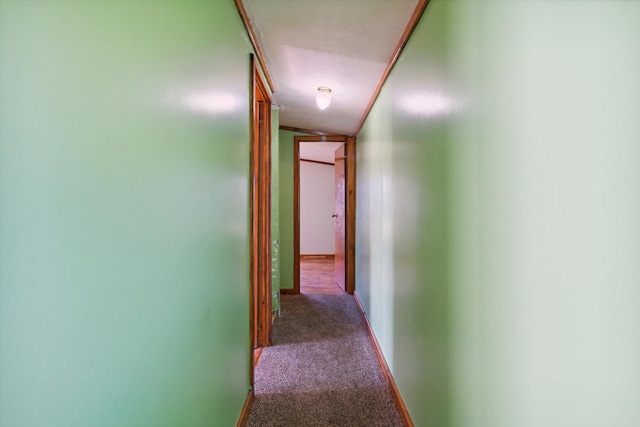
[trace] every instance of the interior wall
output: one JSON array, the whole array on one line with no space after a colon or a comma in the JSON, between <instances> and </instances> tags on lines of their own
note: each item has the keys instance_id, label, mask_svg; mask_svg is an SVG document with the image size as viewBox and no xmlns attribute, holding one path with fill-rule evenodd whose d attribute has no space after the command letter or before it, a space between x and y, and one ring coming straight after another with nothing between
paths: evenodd
<instances>
[{"instance_id":1,"label":"interior wall","mask_svg":"<svg viewBox=\"0 0 640 427\"><path fill-rule=\"evenodd\" d=\"M335 205L335 169L333 165L329 165L300 161L300 255L311 254L326 254L331 255L335 253L335 222L333 216Z\"/></svg>"},{"instance_id":2,"label":"interior wall","mask_svg":"<svg viewBox=\"0 0 640 427\"><path fill-rule=\"evenodd\" d=\"M297 134L290 131L279 129L279 193L280 197L279 204L280 234L280 289L293 289L294 285L294 238L293 195L294 156L293 137Z\"/></svg>"},{"instance_id":3,"label":"interior wall","mask_svg":"<svg viewBox=\"0 0 640 427\"><path fill-rule=\"evenodd\" d=\"M356 293L363 303L415 425L504 427L511 426L639 426L640 412L636 396L640 396L640 286L640 120L640 3L619 1L559 2L449 1L432 0L385 85L358 138L357 189Z\"/></svg>"},{"instance_id":4,"label":"interior wall","mask_svg":"<svg viewBox=\"0 0 640 427\"><path fill-rule=\"evenodd\" d=\"M280 284L280 242L279 193L279 132L279 108L273 105L271 115L272 119L271 128L272 132L271 149L271 220L272 254L272 307L275 312L279 311L280 307L280 300L279 296Z\"/></svg>"},{"instance_id":5,"label":"interior wall","mask_svg":"<svg viewBox=\"0 0 640 427\"><path fill-rule=\"evenodd\" d=\"M0 425L6 426L68 426L235 425L247 393L249 374L249 216L249 54L252 48L233 2L171 1L158 2L70 1L17 2L1 0L0 5L0 321Z\"/></svg>"},{"instance_id":6,"label":"interior wall","mask_svg":"<svg viewBox=\"0 0 640 427\"><path fill-rule=\"evenodd\" d=\"M279 129L279 182L280 186L279 191L280 247L280 285L281 289L293 289L294 285L294 175L294 136L311 136L308 134Z\"/></svg>"}]
</instances>

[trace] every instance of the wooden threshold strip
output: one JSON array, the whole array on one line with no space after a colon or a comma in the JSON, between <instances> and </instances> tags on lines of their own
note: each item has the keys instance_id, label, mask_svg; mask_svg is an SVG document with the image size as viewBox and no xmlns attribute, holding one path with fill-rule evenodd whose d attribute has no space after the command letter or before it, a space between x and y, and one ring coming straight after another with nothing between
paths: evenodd
<instances>
[{"instance_id":1,"label":"wooden threshold strip","mask_svg":"<svg viewBox=\"0 0 640 427\"><path fill-rule=\"evenodd\" d=\"M248 421L249 415L254 398L253 390L249 390L248 394L245 401L238 420L235 427L244 427Z\"/></svg>"},{"instance_id":2,"label":"wooden threshold strip","mask_svg":"<svg viewBox=\"0 0 640 427\"><path fill-rule=\"evenodd\" d=\"M256 348L253 353L254 361L254 368L258 363L263 350L263 347L258 347L260 348Z\"/></svg>"},{"instance_id":3,"label":"wooden threshold strip","mask_svg":"<svg viewBox=\"0 0 640 427\"><path fill-rule=\"evenodd\" d=\"M374 333L360 300L356 293L354 293L354 297L360 312L365 322L368 334L375 351L376 355L378 361L384 376L389 386L395 403L401 418L405 427L414 427L413 423L399 391L389 367L384 357L383 353Z\"/></svg>"}]
</instances>

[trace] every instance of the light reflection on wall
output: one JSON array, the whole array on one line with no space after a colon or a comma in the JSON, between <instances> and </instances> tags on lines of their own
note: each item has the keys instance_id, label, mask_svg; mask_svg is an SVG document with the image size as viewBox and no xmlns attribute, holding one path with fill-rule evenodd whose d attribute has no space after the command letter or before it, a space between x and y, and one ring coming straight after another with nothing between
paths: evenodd
<instances>
[{"instance_id":1,"label":"light reflection on wall","mask_svg":"<svg viewBox=\"0 0 640 427\"><path fill-rule=\"evenodd\" d=\"M451 96L446 94L435 92L424 92L405 95L399 98L399 106L408 113L414 115L429 117L447 115L454 113L458 109L460 102Z\"/></svg>"},{"instance_id":2,"label":"light reflection on wall","mask_svg":"<svg viewBox=\"0 0 640 427\"><path fill-rule=\"evenodd\" d=\"M164 101L166 108L179 110L194 114L216 117L220 115L229 115L237 112L243 108L243 101L240 97L229 91L203 90L173 89L165 96Z\"/></svg>"},{"instance_id":3,"label":"light reflection on wall","mask_svg":"<svg viewBox=\"0 0 640 427\"><path fill-rule=\"evenodd\" d=\"M223 114L228 114L233 112L240 108L242 104L241 100L233 94L228 92L218 92L213 91L209 92L192 93L188 95L181 100L181 106L195 113L215 116Z\"/></svg>"}]
</instances>

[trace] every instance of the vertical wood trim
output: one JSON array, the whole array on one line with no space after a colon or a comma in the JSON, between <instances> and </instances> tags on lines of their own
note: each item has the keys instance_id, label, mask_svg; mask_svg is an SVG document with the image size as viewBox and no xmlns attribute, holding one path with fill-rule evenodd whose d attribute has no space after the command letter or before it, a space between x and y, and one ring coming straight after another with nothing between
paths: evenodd
<instances>
[{"instance_id":1,"label":"vertical wood trim","mask_svg":"<svg viewBox=\"0 0 640 427\"><path fill-rule=\"evenodd\" d=\"M346 228L345 233L346 247L345 251L346 267L346 292L353 295L355 291L355 259L356 203L356 176L355 172L356 162L356 142L354 137L348 137L345 144L346 164L346 193L345 197L346 219Z\"/></svg>"},{"instance_id":2,"label":"vertical wood trim","mask_svg":"<svg viewBox=\"0 0 640 427\"><path fill-rule=\"evenodd\" d=\"M414 427L413 423L389 367L379 344L376 338L363 306L357 294L355 294L354 297L365 324L366 328L377 358L378 362L389 387L400 416L405 427Z\"/></svg>"},{"instance_id":3,"label":"vertical wood trim","mask_svg":"<svg viewBox=\"0 0 640 427\"><path fill-rule=\"evenodd\" d=\"M430 0L419 0L399 42L398 43L390 60L386 67L381 79L363 115L354 135L357 139L359 133L382 89L398 59L421 18Z\"/></svg>"},{"instance_id":4,"label":"vertical wood trim","mask_svg":"<svg viewBox=\"0 0 640 427\"><path fill-rule=\"evenodd\" d=\"M235 427L244 427L247 423L254 398L254 394L253 390L250 390L246 398L244 403L238 420Z\"/></svg>"},{"instance_id":5,"label":"vertical wood trim","mask_svg":"<svg viewBox=\"0 0 640 427\"><path fill-rule=\"evenodd\" d=\"M270 345L271 337L271 224L271 149L271 102L270 97L257 66L254 55L250 55L251 82L250 137L250 215L251 219L250 258L250 355L250 385L254 384L254 370L253 349Z\"/></svg>"},{"instance_id":6,"label":"vertical wood trim","mask_svg":"<svg viewBox=\"0 0 640 427\"><path fill-rule=\"evenodd\" d=\"M263 59L264 55L257 41L254 30L245 8L241 0L234 0L235 5L243 23L257 57L259 63L266 80L272 93L275 92L275 86L267 67Z\"/></svg>"},{"instance_id":7,"label":"vertical wood trim","mask_svg":"<svg viewBox=\"0 0 640 427\"><path fill-rule=\"evenodd\" d=\"M333 183L334 195L333 199L334 205L333 210L334 222L333 226L335 258L334 261L334 281L344 292L348 292L347 285L347 272L346 268L347 262L347 185L346 144L341 144L334 152L334 157L335 165L333 169L334 178Z\"/></svg>"},{"instance_id":8,"label":"vertical wood trim","mask_svg":"<svg viewBox=\"0 0 640 427\"><path fill-rule=\"evenodd\" d=\"M294 166L294 222L294 280L292 294L300 294L300 176L299 153L299 137L294 137L294 154L293 158Z\"/></svg>"},{"instance_id":9,"label":"vertical wood trim","mask_svg":"<svg viewBox=\"0 0 640 427\"><path fill-rule=\"evenodd\" d=\"M262 231L259 231L261 241L260 264L260 318L262 326L260 330L260 347L271 345L272 302L271 287L272 251L271 228L271 105L263 82L261 89L265 98L264 101L259 102L259 106L262 110L261 115L263 121L261 125L260 146L261 153L260 158L260 174L259 178L260 188L260 224Z\"/></svg>"},{"instance_id":10,"label":"vertical wood trim","mask_svg":"<svg viewBox=\"0 0 640 427\"><path fill-rule=\"evenodd\" d=\"M257 247L258 243L257 238L257 191L255 183L256 167L256 146L255 142L256 126L255 109L256 89L254 56L250 54L250 77L251 81L250 120L250 190L250 266L250 347L250 385L254 386L254 365L253 350L257 345L258 340L257 335L257 325L258 321L257 310L258 275L257 260Z\"/></svg>"}]
</instances>

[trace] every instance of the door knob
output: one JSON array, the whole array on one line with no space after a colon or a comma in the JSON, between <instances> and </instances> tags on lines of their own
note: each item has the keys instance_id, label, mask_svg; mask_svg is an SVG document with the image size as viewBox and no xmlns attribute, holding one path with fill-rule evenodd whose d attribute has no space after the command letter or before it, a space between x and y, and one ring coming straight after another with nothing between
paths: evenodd
<instances>
[{"instance_id":1,"label":"door knob","mask_svg":"<svg viewBox=\"0 0 640 427\"><path fill-rule=\"evenodd\" d=\"M332 217L335 217L333 218L337 217L337 214L333 213L335 214L332 214Z\"/></svg>"}]
</instances>

